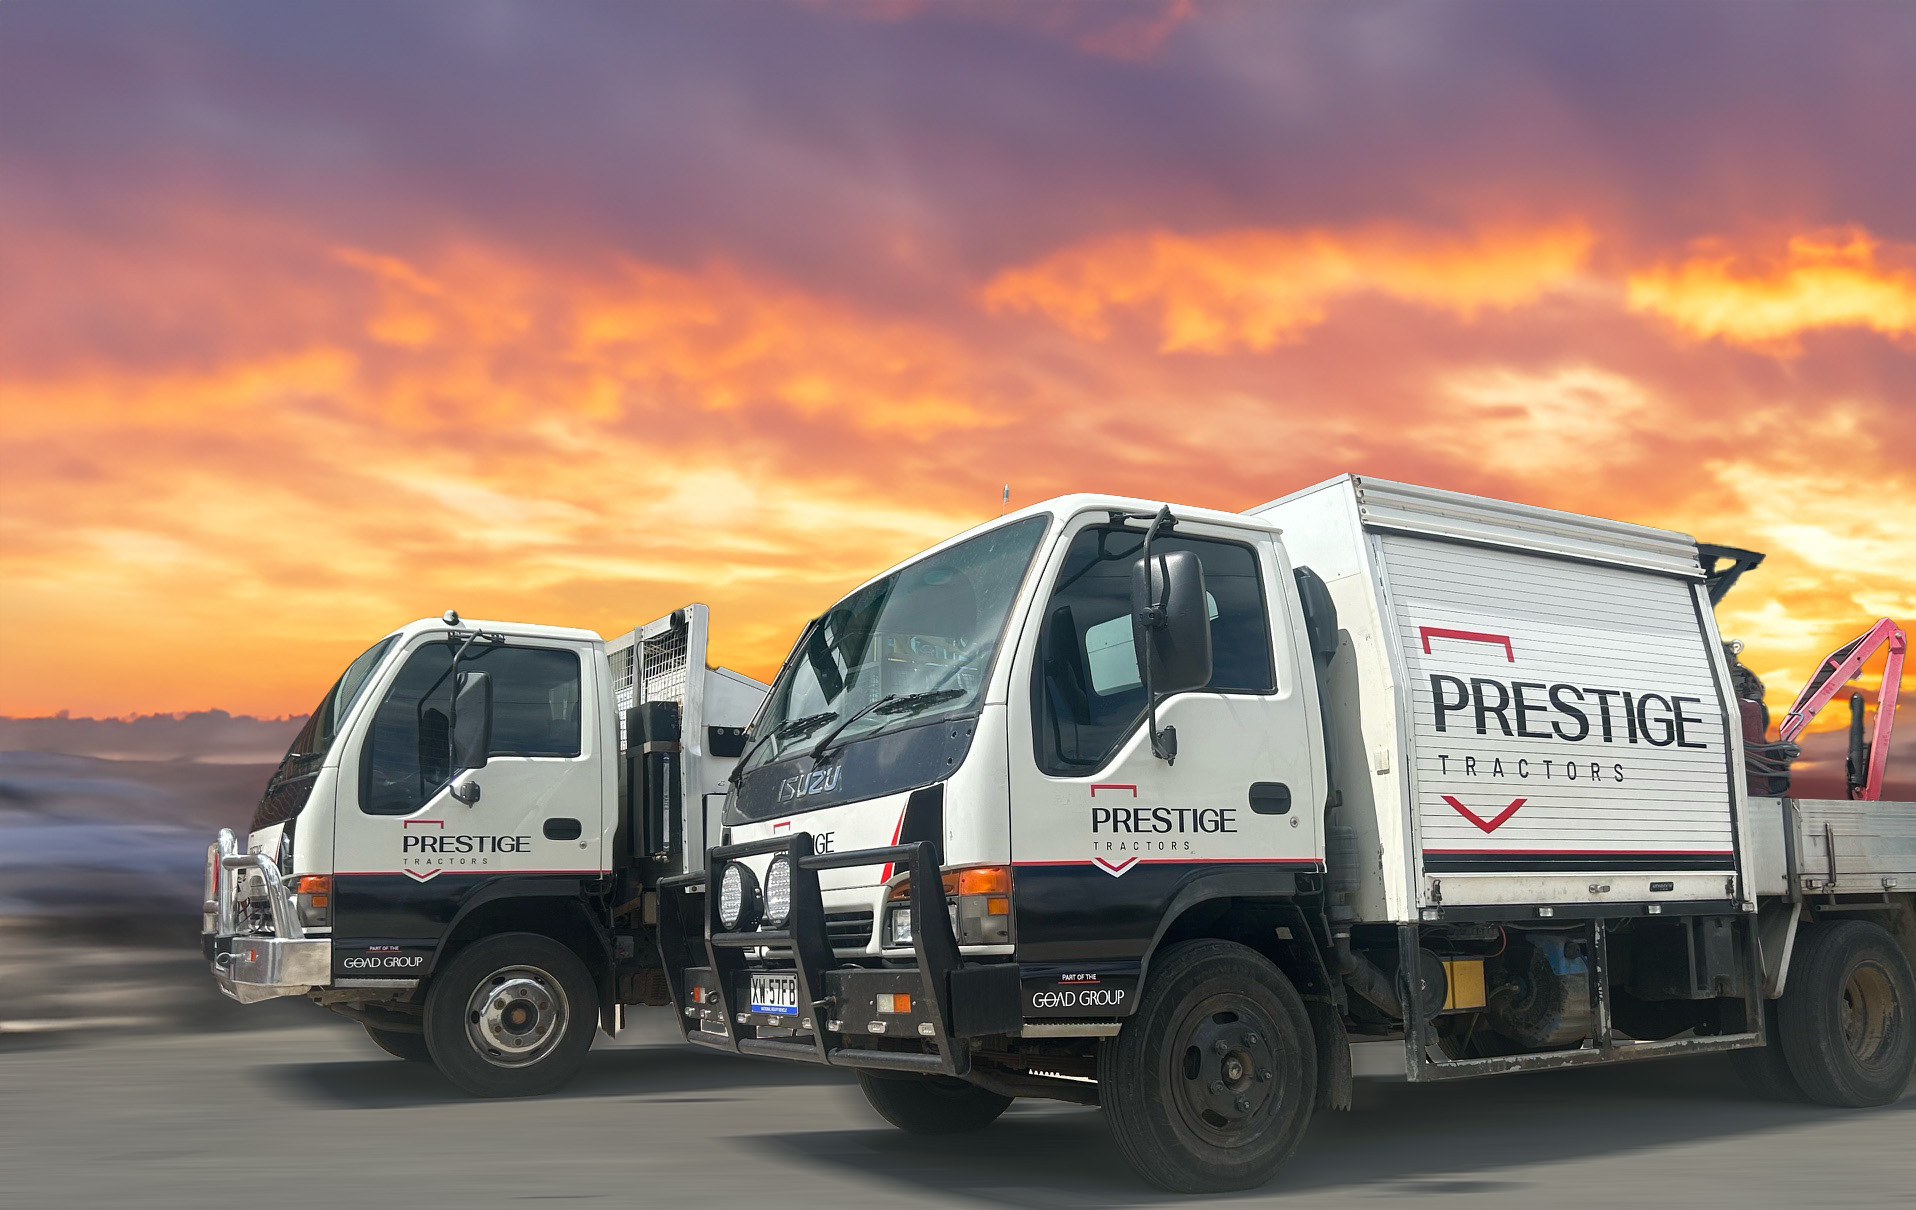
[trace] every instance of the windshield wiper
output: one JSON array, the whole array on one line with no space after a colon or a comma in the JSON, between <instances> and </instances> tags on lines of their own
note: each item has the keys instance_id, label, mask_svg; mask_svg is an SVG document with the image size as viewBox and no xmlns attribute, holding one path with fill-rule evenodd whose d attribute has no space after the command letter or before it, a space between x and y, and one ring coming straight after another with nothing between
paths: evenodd
<instances>
[{"instance_id":1,"label":"windshield wiper","mask_svg":"<svg viewBox=\"0 0 1916 1210\"><path fill-rule=\"evenodd\" d=\"M966 691L957 689L946 689L912 693L896 697L881 708L874 709L875 714L900 715L912 713L927 706L966 696Z\"/></svg>"},{"instance_id":2,"label":"windshield wiper","mask_svg":"<svg viewBox=\"0 0 1916 1210\"><path fill-rule=\"evenodd\" d=\"M834 740L852 724L868 714L880 714L898 716L908 715L926 707L966 696L966 690L951 689L887 695L857 711L828 733L812 751L814 761L819 760L829 749ZM866 734L875 734L886 725L881 723Z\"/></svg>"},{"instance_id":3,"label":"windshield wiper","mask_svg":"<svg viewBox=\"0 0 1916 1210\"><path fill-rule=\"evenodd\" d=\"M914 714L928 707L964 697L968 694L963 690L951 689L928 691L901 696L875 713L891 716L859 737L866 738L878 734L899 718Z\"/></svg>"},{"instance_id":4,"label":"windshield wiper","mask_svg":"<svg viewBox=\"0 0 1916 1210\"><path fill-rule=\"evenodd\" d=\"M852 724L869 714L902 699L896 694L887 694L855 711L826 733L810 753L813 763L818 762L836 739Z\"/></svg>"},{"instance_id":5,"label":"windshield wiper","mask_svg":"<svg viewBox=\"0 0 1916 1210\"><path fill-rule=\"evenodd\" d=\"M760 748L774 738L788 738L806 733L838 718L837 712L824 712L788 721L772 729L753 743L737 762L728 778L730 784L737 785L747 764Z\"/></svg>"}]
</instances>

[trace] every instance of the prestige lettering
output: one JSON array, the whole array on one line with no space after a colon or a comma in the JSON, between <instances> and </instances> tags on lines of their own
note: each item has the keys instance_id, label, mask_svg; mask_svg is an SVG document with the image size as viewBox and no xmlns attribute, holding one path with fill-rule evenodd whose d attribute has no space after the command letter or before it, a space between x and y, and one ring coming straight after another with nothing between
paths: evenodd
<instances>
[{"instance_id":1,"label":"prestige lettering","mask_svg":"<svg viewBox=\"0 0 1916 1210\"><path fill-rule=\"evenodd\" d=\"M1094 805L1091 809L1093 833L1106 832L1132 834L1203 833L1236 833L1235 808L1108 807Z\"/></svg>"},{"instance_id":2,"label":"prestige lettering","mask_svg":"<svg viewBox=\"0 0 1916 1210\"><path fill-rule=\"evenodd\" d=\"M449 854L523 854L531 852L532 839L529 835L511 836L485 835L441 835L408 833L403 836L402 853L419 852Z\"/></svg>"},{"instance_id":3,"label":"prestige lettering","mask_svg":"<svg viewBox=\"0 0 1916 1210\"><path fill-rule=\"evenodd\" d=\"M1649 744L1656 747L1707 748L1707 744L1691 740L1694 730L1709 721L1707 716L1685 712L1687 707L1701 707L1701 698L1537 682L1505 682L1489 678L1431 674L1430 683L1437 732L1448 732L1467 718L1477 735L1489 735L1492 721L1502 736L1580 743L1598 736L1603 743Z\"/></svg>"}]
</instances>

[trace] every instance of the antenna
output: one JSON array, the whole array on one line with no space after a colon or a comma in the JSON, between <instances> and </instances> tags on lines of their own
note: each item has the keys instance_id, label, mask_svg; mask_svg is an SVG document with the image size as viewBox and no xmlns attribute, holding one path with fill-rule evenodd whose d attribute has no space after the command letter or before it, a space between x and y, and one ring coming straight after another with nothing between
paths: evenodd
<instances>
[{"instance_id":1,"label":"antenna","mask_svg":"<svg viewBox=\"0 0 1916 1210\"><path fill-rule=\"evenodd\" d=\"M1008 510L1009 501L1011 489L1007 482L1004 486L1001 504L1001 516Z\"/></svg>"}]
</instances>

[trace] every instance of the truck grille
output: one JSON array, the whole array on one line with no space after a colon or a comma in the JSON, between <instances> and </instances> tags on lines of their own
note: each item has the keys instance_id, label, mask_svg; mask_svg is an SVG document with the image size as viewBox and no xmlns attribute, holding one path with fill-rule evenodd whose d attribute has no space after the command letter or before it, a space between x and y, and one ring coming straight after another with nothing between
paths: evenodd
<instances>
[{"instance_id":1,"label":"truck grille","mask_svg":"<svg viewBox=\"0 0 1916 1210\"><path fill-rule=\"evenodd\" d=\"M874 914L871 910L826 913L826 929L828 940L834 949L864 949L871 940Z\"/></svg>"}]
</instances>

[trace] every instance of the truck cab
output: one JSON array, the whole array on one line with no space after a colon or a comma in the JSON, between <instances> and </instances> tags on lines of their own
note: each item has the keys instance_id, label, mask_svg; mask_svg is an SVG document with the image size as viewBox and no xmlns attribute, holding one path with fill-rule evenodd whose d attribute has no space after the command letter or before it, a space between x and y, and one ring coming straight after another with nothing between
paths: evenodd
<instances>
[{"instance_id":1,"label":"truck cab","mask_svg":"<svg viewBox=\"0 0 1916 1210\"><path fill-rule=\"evenodd\" d=\"M663 940L691 1041L750 1053L855 1067L875 1104L904 1096L894 1074L964 1081L985 1098L1030 1095L1095 1099L1096 1041L1118 1034L1157 958L1221 919L1292 947L1328 994L1296 896L1321 891L1328 777L1312 618L1277 528L1260 518L1116 497L1070 496L1035 506L947 542L858 588L807 628L781 672L743 758L708 871L665 881Z\"/></svg>"},{"instance_id":2,"label":"truck cab","mask_svg":"<svg viewBox=\"0 0 1916 1210\"><path fill-rule=\"evenodd\" d=\"M243 841L226 831L209 850L202 934L221 990L244 1003L297 994L363 1023L376 1043L402 1058L433 1061L462 1087L479 1094L520 1095L557 1086L581 1063L596 1027L617 1030L624 1006L665 1000L651 927L656 883L706 846L705 810L716 805L765 686L704 662L707 611L694 604L608 643L588 630L445 617L413 622L387 635L354 660L312 714L273 775Z\"/></svg>"}]
</instances>

